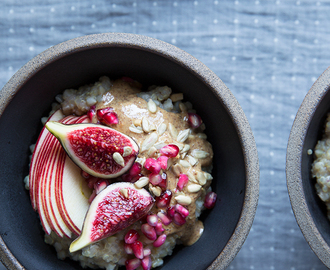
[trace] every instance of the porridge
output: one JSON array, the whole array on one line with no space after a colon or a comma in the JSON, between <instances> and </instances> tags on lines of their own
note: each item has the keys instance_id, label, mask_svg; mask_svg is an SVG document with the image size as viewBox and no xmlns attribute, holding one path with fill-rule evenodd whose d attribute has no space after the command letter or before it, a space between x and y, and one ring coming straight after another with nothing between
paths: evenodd
<instances>
[{"instance_id":1,"label":"porridge","mask_svg":"<svg viewBox=\"0 0 330 270\"><path fill-rule=\"evenodd\" d=\"M55 247L59 259L70 258L80 262L82 267L114 269L124 265L128 269L150 269L162 265L164 257L170 255L176 244L192 245L199 239L204 229L203 224L198 218L205 208L211 209L214 205L217 197L210 187L212 180L211 174L213 153L211 144L207 140L204 124L189 102L185 102L182 93L173 93L168 86L152 86L146 91L142 91L139 83L126 77L113 81L104 76L98 82L75 89L68 89L56 97L50 117L43 118L44 127L36 144L30 148L33 153L30 166L30 175L24 180L29 191L33 208L38 211L45 234L45 242ZM90 130L98 129L116 135L119 139L112 148L117 149L109 156L100 156L106 143L93 141L100 149L92 151L93 161L84 161L89 167L80 164L70 155L71 147L65 148L65 139L56 139L57 135L50 129L50 124L56 122L59 127L70 126L74 133L82 126ZM112 209L107 214L101 213L106 222L96 228L95 218L100 216L101 203L109 203L109 197L119 199L119 206L108 206ZM128 196L134 193L149 198L148 204L139 213L135 205L141 205L140 201ZM129 210L133 212L123 218L118 212L125 199L130 200ZM89 237L87 242L77 248L77 244L91 230L97 231L101 238ZM109 173L93 174L98 163L103 168L110 168ZM90 138L86 138L80 133L74 137L84 146ZM79 146L74 155L83 148ZM93 224L93 229L88 229L89 224ZM89 149L83 156L90 155ZM94 138L95 131L89 137Z\"/></svg>"}]
</instances>

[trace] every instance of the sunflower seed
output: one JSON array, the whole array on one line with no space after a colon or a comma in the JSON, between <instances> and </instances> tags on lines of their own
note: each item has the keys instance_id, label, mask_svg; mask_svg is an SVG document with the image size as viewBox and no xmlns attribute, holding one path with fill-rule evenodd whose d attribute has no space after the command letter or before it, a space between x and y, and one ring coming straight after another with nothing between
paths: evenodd
<instances>
[{"instance_id":1,"label":"sunflower seed","mask_svg":"<svg viewBox=\"0 0 330 270\"><path fill-rule=\"evenodd\" d=\"M157 148L153 146L148 150L148 155L149 157L154 155L157 151Z\"/></svg>"},{"instance_id":2,"label":"sunflower seed","mask_svg":"<svg viewBox=\"0 0 330 270\"><path fill-rule=\"evenodd\" d=\"M206 180L212 180L213 178L213 177L210 173L204 172L204 173Z\"/></svg>"},{"instance_id":3,"label":"sunflower seed","mask_svg":"<svg viewBox=\"0 0 330 270\"><path fill-rule=\"evenodd\" d=\"M128 190L126 188L122 188L120 191L121 195L125 197L126 198L128 198Z\"/></svg>"},{"instance_id":4,"label":"sunflower seed","mask_svg":"<svg viewBox=\"0 0 330 270\"><path fill-rule=\"evenodd\" d=\"M122 149L124 150L123 155L123 157L125 157L131 154L132 152L132 148L128 146L126 146Z\"/></svg>"},{"instance_id":5,"label":"sunflower seed","mask_svg":"<svg viewBox=\"0 0 330 270\"><path fill-rule=\"evenodd\" d=\"M197 136L198 137L201 139L207 140L205 139L207 139L207 135L204 133L198 133Z\"/></svg>"},{"instance_id":6,"label":"sunflower seed","mask_svg":"<svg viewBox=\"0 0 330 270\"><path fill-rule=\"evenodd\" d=\"M116 152L113 154L113 158L116 163L123 167L124 167L125 163L125 162L123 158L120 154L121 153Z\"/></svg>"},{"instance_id":7,"label":"sunflower seed","mask_svg":"<svg viewBox=\"0 0 330 270\"><path fill-rule=\"evenodd\" d=\"M179 204L184 205L190 205L192 201L190 197L190 196L183 195L179 195L175 197L176 200Z\"/></svg>"},{"instance_id":8,"label":"sunflower seed","mask_svg":"<svg viewBox=\"0 0 330 270\"><path fill-rule=\"evenodd\" d=\"M167 128L167 125L164 123L162 123L158 126L157 131L160 137L166 130Z\"/></svg>"},{"instance_id":9,"label":"sunflower seed","mask_svg":"<svg viewBox=\"0 0 330 270\"><path fill-rule=\"evenodd\" d=\"M192 166L196 165L198 161L198 160L193 157L189 155L187 155L188 161L191 165Z\"/></svg>"},{"instance_id":10,"label":"sunflower seed","mask_svg":"<svg viewBox=\"0 0 330 270\"><path fill-rule=\"evenodd\" d=\"M168 127L171 135L173 139L174 139L176 140L178 135L178 131L177 130L173 124L169 123Z\"/></svg>"},{"instance_id":11,"label":"sunflower seed","mask_svg":"<svg viewBox=\"0 0 330 270\"><path fill-rule=\"evenodd\" d=\"M193 182L194 183L198 183L198 182L195 177L194 174L189 171L188 170L187 175L189 179L189 181Z\"/></svg>"},{"instance_id":12,"label":"sunflower seed","mask_svg":"<svg viewBox=\"0 0 330 270\"><path fill-rule=\"evenodd\" d=\"M170 99L173 101L171 102L175 102L178 101L183 100L184 96L183 98L183 93L174 93L176 94L172 94L170 97Z\"/></svg>"},{"instance_id":13,"label":"sunflower seed","mask_svg":"<svg viewBox=\"0 0 330 270\"><path fill-rule=\"evenodd\" d=\"M190 163L188 161L184 160L180 160L179 162L182 167L187 168L191 167Z\"/></svg>"},{"instance_id":14,"label":"sunflower seed","mask_svg":"<svg viewBox=\"0 0 330 270\"><path fill-rule=\"evenodd\" d=\"M143 142L141 146L141 152L146 151L144 150L149 150L157 141L158 140L158 136L157 132L154 132L148 135L148 136Z\"/></svg>"},{"instance_id":15,"label":"sunflower seed","mask_svg":"<svg viewBox=\"0 0 330 270\"><path fill-rule=\"evenodd\" d=\"M206 182L206 178L204 172L199 171L196 176L197 179L200 185L204 185Z\"/></svg>"},{"instance_id":16,"label":"sunflower seed","mask_svg":"<svg viewBox=\"0 0 330 270\"><path fill-rule=\"evenodd\" d=\"M142 120L140 119L134 119L133 122L134 125L137 126L141 126L142 124Z\"/></svg>"},{"instance_id":17,"label":"sunflower seed","mask_svg":"<svg viewBox=\"0 0 330 270\"><path fill-rule=\"evenodd\" d=\"M184 145L183 144L174 142L175 143L171 143L175 145L179 148L179 152L180 151L183 149Z\"/></svg>"},{"instance_id":18,"label":"sunflower seed","mask_svg":"<svg viewBox=\"0 0 330 270\"><path fill-rule=\"evenodd\" d=\"M172 169L175 175L178 176L182 173L182 166L178 163L176 163L176 164L172 166Z\"/></svg>"},{"instance_id":19,"label":"sunflower seed","mask_svg":"<svg viewBox=\"0 0 330 270\"><path fill-rule=\"evenodd\" d=\"M186 129L181 131L180 131L177 137L177 141L179 142L183 142L182 143L186 141L190 134L191 130L190 129Z\"/></svg>"},{"instance_id":20,"label":"sunflower seed","mask_svg":"<svg viewBox=\"0 0 330 270\"><path fill-rule=\"evenodd\" d=\"M145 116L142 120L142 128L144 132L149 133L150 131L150 125L149 121Z\"/></svg>"},{"instance_id":21,"label":"sunflower seed","mask_svg":"<svg viewBox=\"0 0 330 270\"><path fill-rule=\"evenodd\" d=\"M183 153L189 151L190 147L190 145L189 144L185 144L181 151Z\"/></svg>"},{"instance_id":22,"label":"sunflower seed","mask_svg":"<svg viewBox=\"0 0 330 270\"><path fill-rule=\"evenodd\" d=\"M191 184L187 186L188 193L189 192L194 193L200 191L201 189L201 185L197 184Z\"/></svg>"},{"instance_id":23,"label":"sunflower seed","mask_svg":"<svg viewBox=\"0 0 330 270\"><path fill-rule=\"evenodd\" d=\"M203 159L209 156L209 153L205 151L197 149L194 149L191 153L192 156L199 159Z\"/></svg>"},{"instance_id":24,"label":"sunflower seed","mask_svg":"<svg viewBox=\"0 0 330 270\"><path fill-rule=\"evenodd\" d=\"M142 167L143 167L146 160L146 158L144 157L138 157L136 160L136 162L140 163Z\"/></svg>"},{"instance_id":25,"label":"sunflower seed","mask_svg":"<svg viewBox=\"0 0 330 270\"><path fill-rule=\"evenodd\" d=\"M133 132L134 133L140 134L144 132L143 131L141 127L139 127L141 126L137 127L133 125L131 125L130 127L129 125L129 130Z\"/></svg>"},{"instance_id":26,"label":"sunflower seed","mask_svg":"<svg viewBox=\"0 0 330 270\"><path fill-rule=\"evenodd\" d=\"M137 188L141 188L145 186L149 183L149 178L147 177L140 177L139 180L137 180L134 184Z\"/></svg>"},{"instance_id":27,"label":"sunflower seed","mask_svg":"<svg viewBox=\"0 0 330 270\"><path fill-rule=\"evenodd\" d=\"M157 197L159 197L160 196L162 191L160 187L158 186L154 186L150 184L149 185L149 190Z\"/></svg>"},{"instance_id":28,"label":"sunflower seed","mask_svg":"<svg viewBox=\"0 0 330 270\"><path fill-rule=\"evenodd\" d=\"M151 99L150 98L147 104L147 106L148 110L152 113L155 113L157 111L157 107L155 102Z\"/></svg>"},{"instance_id":29,"label":"sunflower seed","mask_svg":"<svg viewBox=\"0 0 330 270\"><path fill-rule=\"evenodd\" d=\"M165 142L158 142L154 144L154 147L159 150L160 149L168 144L164 143Z\"/></svg>"},{"instance_id":30,"label":"sunflower seed","mask_svg":"<svg viewBox=\"0 0 330 270\"><path fill-rule=\"evenodd\" d=\"M149 122L149 130L152 131L156 131L157 129L155 125L155 124Z\"/></svg>"}]
</instances>

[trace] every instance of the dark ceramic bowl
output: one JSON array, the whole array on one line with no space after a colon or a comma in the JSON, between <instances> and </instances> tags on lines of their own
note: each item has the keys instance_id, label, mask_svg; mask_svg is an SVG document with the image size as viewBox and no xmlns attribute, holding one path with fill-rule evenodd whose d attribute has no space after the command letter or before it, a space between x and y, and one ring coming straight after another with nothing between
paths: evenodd
<instances>
[{"instance_id":1,"label":"dark ceramic bowl","mask_svg":"<svg viewBox=\"0 0 330 270\"><path fill-rule=\"evenodd\" d=\"M289 192L291 203L297 222L305 238L312 249L319 258L326 266L330 268L330 223L327 217L325 206L316 194L315 187L315 180L311 176L311 166L313 162L313 155L308 155L307 150L314 149L318 140L322 138L326 116L330 109L330 69L328 68L317 80L307 94L297 113L290 135L288 143L287 152L286 168L288 192Z\"/></svg>"},{"instance_id":2,"label":"dark ceramic bowl","mask_svg":"<svg viewBox=\"0 0 330 270\"><path fill-rule=\"evenodd\" d=\"M144 85L168 85L178 92L183 92L186 98L191 101L205 122L209 141L213 144L215 154L213 174L214 178L213 187L220 199L213 210L205 212L202 217L205 225L205 232L197 243L189 247L177 246L173 255L165 259L162 269L225 269L236 255L248 235L256 211L259 187L259 173L258 160L255 142L248 122L240 106L230 91L218 77L203 64L185 52L169 44L151 38L129 34L111 33L86 36L71 40L55 46L35 57L17 72L2 90L0 97L0 144L1 154L0 169L1 173L0 220L0 258L9 269L81 269L78 263L68 260L58 260L54 248L44 243L42 230L37 213L32 210L28 192L24 189L23 178L28 174L29 152L29 145L35 142L41 129L40 118L47 114L56 95L67 88L72 88L96 81L102 74L114 78L125 75L140 81Z\"/></svg>"}]
</instances>

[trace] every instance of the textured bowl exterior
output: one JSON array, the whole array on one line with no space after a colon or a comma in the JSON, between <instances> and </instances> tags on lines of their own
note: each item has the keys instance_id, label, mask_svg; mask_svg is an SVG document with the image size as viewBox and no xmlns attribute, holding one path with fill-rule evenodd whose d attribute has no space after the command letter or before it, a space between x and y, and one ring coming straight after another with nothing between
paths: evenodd
<instances>
[{"instance_id":1,"label":"textured bowl exterior","mask_svg":"<svg viewBox=\"0 0 330 270\"><path fill-rule=\"evenodd\" d=\"M326 115L330 110L330 68L328 68L317 80L308 92L299 109L292 127L288 142L286 164L287 185L291 203L297 222L306 240L314 252L325 265L330 268L330 224L327 218L325 206L317 196L314 185L315 181L311 176L311 165L313 161L313 155L306 154L309 149L314 149L317 142L322 136Z\"/></svg>"},{"instance_id":2,"label":"textured bowl exterior","mask_svg":"<svg viewBox=\"0 0 330 270\"><path fill-rule=\"evenodd\" d=\"M256 146L252 132L244 113L234 96L221 80L207 67L189 54L167 43L148 37L130 34L116 33L106 33L86 36L70 40L50 48L34 58L19 70L3 88L0 95L0 133L2 138L0 146L6 159L2 158L0 168L3 172L2 185L7 187L10 181L16 180L10 189L4 191L0 201L1 209L8 209L0 214L0 226L2 230L0 240L0 258L9 269L81 269L78 264L69 260L59 261L52 247L43 243L43 234L37 215L30 205L28 193L24 190L23 179L28 173L28 146L35 142L41 127L40 120L50 109L50 105L56 95L67 88L73 88L96 80L104 74L111 77L128 76L136 79L145 85L158 85L167 84L175 91L183 92L186 98L192 102L206 124L208 138L212 143L215 152L214 165L214 181L212 185L221 200L213 210L201 215L205 225L204 234L197 243L189 247L175 249L173 255L167 258L161 269L225 269L234 258L243 244L252 225L257 206L259 190L259 166ZM19 124L21 129L15 129Z\"/></svg>"}]
</instances>

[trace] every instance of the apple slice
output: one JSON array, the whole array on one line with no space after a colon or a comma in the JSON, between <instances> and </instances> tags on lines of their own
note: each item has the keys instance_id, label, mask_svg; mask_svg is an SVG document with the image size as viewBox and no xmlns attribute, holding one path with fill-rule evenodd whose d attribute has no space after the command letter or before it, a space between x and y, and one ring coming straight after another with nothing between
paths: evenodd
<instances>
[{"instance_id":1,"label":"apple slice","mask_svg":"<svg viewBox=\"0 0 330 270\"><path fill-rule=\"evenodd\" d=\"M35 210L37 209L36 197L37 191L37 183L36 179L37 179L40 172L37 168L39 165L39 161L41 161L42 160L38 157L43 153L40 150L43 143L46 138L46 136L50 134L48 130L44 127L43 128L39 136L32 156L30 168L29 184L30 190L30 197L32 205ZM62 112L58 109L53 115L52 114L48 120L49 121L57 121L61 120L64 116Z\"/></svg>"},{"instance_id":2,"label":"apple slice","mask_svg":"<svg viewBox=\"0 0 330 270\"><path fill-rule=\"evenodd\" d=\"M81 232L82 227L85 216L89 207L89 203L88 200L92 192L87 185L87 181L82 177L81 173L81 169L72 162L72 161L67 155L61 146L61 159L60 166L58 169L58 176L54 182L54 187L56 203L59 209L60 214L62 218L66 224L74 234L79 235ZM84 116L77 119L76 123L85 123L89 122L88 116Z\"/></svg>"},{"instance_id":3,"label":"apple slice","mask_svg":"<svg viewBox=\"0 0 330 270\"><path fill-rule=\"evenodd\" d=\"M65 236L70 237L73 232L77 234L77 228L75 230L71 227L82 227L82 223L77 226L75 222L67 221L62 213L64 210L62 205L57 202L58 193L59 191L57 182L59 180L65 179L63 172L66 162L66 155L62 147L58 141L47 129L43 128L42 132L40 133L31 162L30 169L30 195L33 208L38 211L42 225L46 233L50 233L52 230L61 237ZM71 124L78 122L83 122L88 120L87 116L78 117L72 116L68 116L62 119L63 115L60 111L56 111L49 120L59 120L64 123ZM78 182L83 183L87 182L80 176L80 171L76 169L75 176L71 176L71 180L73 179ZM88 190L84 189L85 207L89 200L85 196L88 196ZM84 217L87 211L87 208L80 214Z\"/></svg>"},{"instance_id":4,"label":"apple slice","mask_svg":"<svg viewBox=\"0 0 330 270\"><path fill-rule=\"evenodd\" d=\"M66 236L71 238L71 232L64 222L61 217L58 213L56 205L52 205L53 197L49 192L50 182L53 181L54 175L56 173L58 164L58 160L57 158L61 150L61 146L56 143L58 142L52 138L54 137L50 134L47 134L44 141L41 141L41 148L40 152L43 154L39 156L37 170L38 168L38 177L37 181L38 185L38 191L37 195L38 199L38 203L37 208L43 225L48 224L51 230L61 237ZM75 117L71 116L62 119L59 121L66 123L71 123L75 122Z\"/></svg>"},{"instance_id":5,"label":"apple slice","mask_svg":"<svg viewBox=\"0 0 330 270\"><path fill-rule=\"evenodd\" d=\"M60 215L60 212L56 203L55 190L54 186L57 179L60 177L58 168L63 162L60 158L63 153L61 146L57 144L57 142L52 140L50 144L51 144L51 149L53 149L53 153L48 156L48 165L44 164L44 171L49 171L49 174L44 177L44 183L42 184L42 188L43 192L41 196L46 214L46 217L51 226L51 227L56 234L62 237L65 235L70 238L72 234L72 232ZM70 116L63 119L59 122L68 123L74 123L77 121L77 117Z\"/></svg>"}]
</instances>

